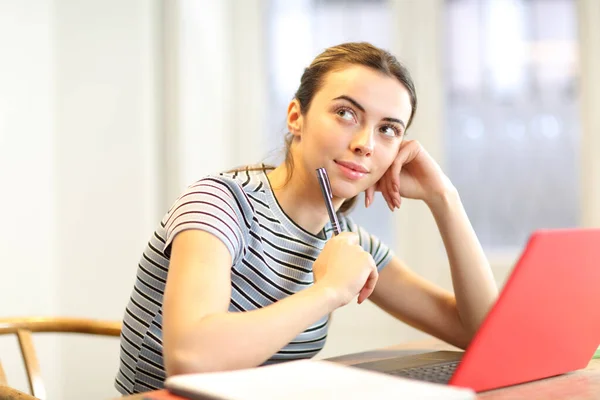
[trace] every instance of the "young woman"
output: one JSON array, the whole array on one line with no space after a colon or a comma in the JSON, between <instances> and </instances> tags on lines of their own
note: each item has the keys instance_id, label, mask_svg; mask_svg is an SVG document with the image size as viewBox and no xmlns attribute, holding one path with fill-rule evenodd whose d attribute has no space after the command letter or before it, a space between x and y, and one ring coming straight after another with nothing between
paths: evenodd
<instances>
[{"instance_id":1,"label":"young woman","mask_svg":"<svg viewBox=\"0 0 600 400\"><path fill-rule=\"evenodd\" d=\"M124 394L161 388L167 375L236 369L314 356L325 344L330 313L358 296L359 304L368 298L398 319L457 346L466 347L497 296L497 289L483 252L452 183L417 141L404 139L417 107L414 85L407 70L391 54L366 43L347 43L324 50L304 72L299 88L287 111L286 161L275 168L255 166L203 178L189 187L174 203L151 238L139 264L136 282L124 317L121 344L121 364L115 386ZM354 223L347 215L360 192L364 192L367 207L378 190L392 211L400 206L402 197L424 200L434 216L449 257L454 295L420 278L376 238ZM334 237L315 171L322 166L327 170L343 233Z\"/></svg>"}]
</instances>

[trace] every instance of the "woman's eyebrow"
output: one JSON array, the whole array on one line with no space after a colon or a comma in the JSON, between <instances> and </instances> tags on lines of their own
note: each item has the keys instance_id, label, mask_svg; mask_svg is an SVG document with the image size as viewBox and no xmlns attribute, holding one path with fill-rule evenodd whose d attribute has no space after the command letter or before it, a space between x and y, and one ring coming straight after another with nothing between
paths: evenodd
<instances>
[{"instance_id":1,"label":"woman's eyebrow","mask_svg":"<svg viewBox=\"0 0 600 400\"><path fill-rule=\"evenodd\" d=\"M338 100L343 99L348 101L351 103L361 111L364 113L365 112L366 112L365 108L358 103L357 101L350 97L346 95L342 95L333 99L334 100Z\"/></svg>"},{"instance_id":2,"label":"woman's eyebrow","mask_svg":"<svg viewBox=\"0 0 600 400\"><path fill-rule=\"evenodd\" d=\"M365 108L361 105L355 100L349 96L345 95L341 95L333 99L334 100L338 100L342 99L347 101L351 103L362 112L366 112ZM400 124L405 130L406 128L405 123L401 120L396 118L386 117L381 120L388 122L392 122Z\"/></svg>"},{"instance_id":3,"label":"woman's eyebrow","mask_svg":"<svg viewBox=\"0 0 600 400\"><path fill-rule=\"evenodd\" d=\"M402 120L394 118L386 117L381 120L388 122L392 122L397 123L403 127L403 129L406 129L405 123Z\"/></svg>"}]
</instances>

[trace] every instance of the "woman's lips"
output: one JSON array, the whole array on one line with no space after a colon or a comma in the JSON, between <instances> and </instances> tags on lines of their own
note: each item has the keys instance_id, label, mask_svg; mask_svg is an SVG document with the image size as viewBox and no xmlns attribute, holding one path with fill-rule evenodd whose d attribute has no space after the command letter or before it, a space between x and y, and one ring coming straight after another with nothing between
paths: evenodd
<instances>
[{"instance_id":1,"label":"woman's lips","mask_svg":"<svg viewBox=\"0 0 600 400\"><path fill-rule=\"evenodd\" d=\"M368 173L364 167L351 163L342 162L334 161L342 173L345 177L351 180L357 180L362 178ZM361 168L363 170L357 170Z\"/></svg>"}]
</instances>

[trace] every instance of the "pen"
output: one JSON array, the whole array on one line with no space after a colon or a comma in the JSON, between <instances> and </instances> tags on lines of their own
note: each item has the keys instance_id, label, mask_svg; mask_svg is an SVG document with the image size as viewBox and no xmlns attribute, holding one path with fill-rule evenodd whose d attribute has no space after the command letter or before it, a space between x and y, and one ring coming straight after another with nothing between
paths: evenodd
<instances>
[{"instance_id":1,"label":"pen","mask_svg":"<svg viewBox=\"0 0 600 400\"><path fill-rule=\"evenodd\" d=\"M332 199L333 197L329 179L325 168L317 168L317 175L318 179L325 202L327 210L333 229L334 235L340 234L341 232L338 220L333 206Z\"/></svg>"}]
</instances>

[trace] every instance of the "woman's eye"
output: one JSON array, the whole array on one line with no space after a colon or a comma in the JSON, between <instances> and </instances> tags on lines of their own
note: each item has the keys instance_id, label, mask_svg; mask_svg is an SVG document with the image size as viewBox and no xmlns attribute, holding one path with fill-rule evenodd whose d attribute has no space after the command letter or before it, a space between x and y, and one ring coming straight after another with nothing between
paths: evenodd
<instances>
[{"instance_id":1,"label":"woman's eye","mask_svg":"<svg viewBox=\"0 0 600 400\"><path fill-rule=\"evenodd\" d=\"M398 136L401 134L400 133L398 129L391 126L382 126L380 129L380 130L384 135L392 137Z\"/></svg>"},{"instance_id":2,"label":"woman's eye","mask_svg":"<svg viewBox=\"0 0 600 400\"><path fill-rule=\"evenodd\" d=\"M337 111L337 115L342 118L346 120L350 121L354 119L353 115L351 111L346 109L340 109Z\"/></svg>"}]
</instances>

